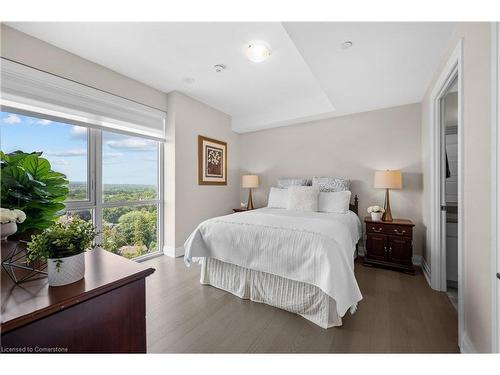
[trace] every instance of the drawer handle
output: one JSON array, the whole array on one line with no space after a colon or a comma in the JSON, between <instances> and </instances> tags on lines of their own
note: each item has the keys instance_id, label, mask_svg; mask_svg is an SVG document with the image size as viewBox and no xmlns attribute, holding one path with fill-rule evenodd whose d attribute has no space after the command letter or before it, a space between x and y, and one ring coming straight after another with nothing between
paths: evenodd
<instances>
[{"instance_id":1,"label":"drawer handle","mask_svg":"<svg viewBox=\"0 0 500 375\"><path fill-rule=\"evenodd\" d=\"M382 231L382 228L379 228L378 230L374 227L372 227L372 229L374 232L378 232L377 233Z\"/></svg>"},{"instance_id":2,"label":"drawer handle","mask_svg":"<svg viewBox=\"0 0 500 375\"><path fill-rule=\"evenodd\" d=\"M405 230L402 230L400 233L397 229L394 229L394 232L396 232L396 234L403 234L407 232Z\"/></svg>"}]
</instances>

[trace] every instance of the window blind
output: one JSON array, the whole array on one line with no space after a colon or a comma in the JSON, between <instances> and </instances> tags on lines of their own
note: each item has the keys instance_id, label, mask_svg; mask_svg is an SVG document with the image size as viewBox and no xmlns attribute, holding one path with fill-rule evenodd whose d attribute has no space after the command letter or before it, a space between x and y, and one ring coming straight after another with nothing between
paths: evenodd
<instances>
[{"instance_id":1,"label":"window blind","mask_svg":"<svg viewBox=\"0 0 500 375\"><path fill-rule=\"evenodd\" d=\"M52 119L61 119L67 122L84 123L88 126L109 130L135 134L162 141L165 139L166 112L99 90L85 85L2 58L1 63L1 88L0 103L4 109L14 109L26 113L41 113Z\"/></svg>"}]
</instances>

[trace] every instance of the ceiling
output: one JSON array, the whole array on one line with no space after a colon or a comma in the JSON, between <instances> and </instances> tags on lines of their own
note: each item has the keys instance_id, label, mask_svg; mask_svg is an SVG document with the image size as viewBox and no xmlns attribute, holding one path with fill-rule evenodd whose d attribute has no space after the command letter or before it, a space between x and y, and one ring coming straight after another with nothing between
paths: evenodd
<instances>
[{"instance_id":1,"label":"ceiling","mask_svg":"<svg viewBox=\"0 0 500 375\"><path fill-rule=\"evenodd\" d=\"M9 26L165 92L180 91L232 116L233 131L245 132L405 104L420 102L445 51L454 27L453 23L345 23L339 22L313 23L42 23L8 23ZM264 40L272 47L270 59L260 63L254 63L247 60L243 52L244 45L251 40ZM215 72L214 64L225 64L227 69L219 73ZM354 45L348 49L342 49L341 44L349 39Z\"/></svg>"}]
</instances>

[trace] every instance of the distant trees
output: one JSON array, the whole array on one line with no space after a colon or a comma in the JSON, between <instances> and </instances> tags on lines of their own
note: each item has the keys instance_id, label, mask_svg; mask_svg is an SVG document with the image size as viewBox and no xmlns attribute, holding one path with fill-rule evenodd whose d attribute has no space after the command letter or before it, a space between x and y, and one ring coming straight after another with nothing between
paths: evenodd
<instances>
[{"instance_id":1,"label":"distant trees","mask_svg":"<svg viewBox=\"0 0 500 375\"><path fill-rule=\"evenodd\" d=\"M117 223L103 222L103 247L109 251L130 258L136 257L156 248L157 230L157 218L156 207L150 207L145 206L141 207L125 207L132 210L119 216Z\"/></svg>"},{"instance_id":2,"label":"distant trees","mask_svg":"<svg viewBox=\"0 0 500 375\"><path fill-rule=\"evenodd\" d=\"M106 250L123 256L129 258L133 258L157 249L157 205L152 205L130 206L126 205L116 207L108 207L103 209L102 237L102 245ZM134 202L155 199L157 195L155 187L146 185L104 185L104 196L105 202ZM69 200L86 199L86 189L85 184L79 183L70 183L70 187Z\"/></svg>"}]
</instances>

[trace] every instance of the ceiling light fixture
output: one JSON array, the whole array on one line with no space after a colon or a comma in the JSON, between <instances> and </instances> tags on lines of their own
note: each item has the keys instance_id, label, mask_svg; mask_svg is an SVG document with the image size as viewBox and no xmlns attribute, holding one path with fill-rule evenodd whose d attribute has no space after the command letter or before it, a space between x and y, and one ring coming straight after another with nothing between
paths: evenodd
<instances>
[{"instance_id":1,"label":"ceiling light fixture","mask_svg":"<svg viewBox=\"0 0 500 375\"><path fill-rule=\"evenodd\" d=\"M266 60L270 57L271 51L271 47L266 42L260 41L251 41L246 44L245 49L245 54L248 59L253 62L257 63L262 62Z\"/></svg>"},{"instance_id":2,"label":"ceiling light fixture","mask_svg":"<svg viewBox=\"0 0 500 375\"><path fill-rule=\"evenodd\" d=\"M351 47L352 47L353 44L352 41L343 41L345 42L341 43L341 48L343 49L347 49Z\"/></svg>"}]
</instances>

